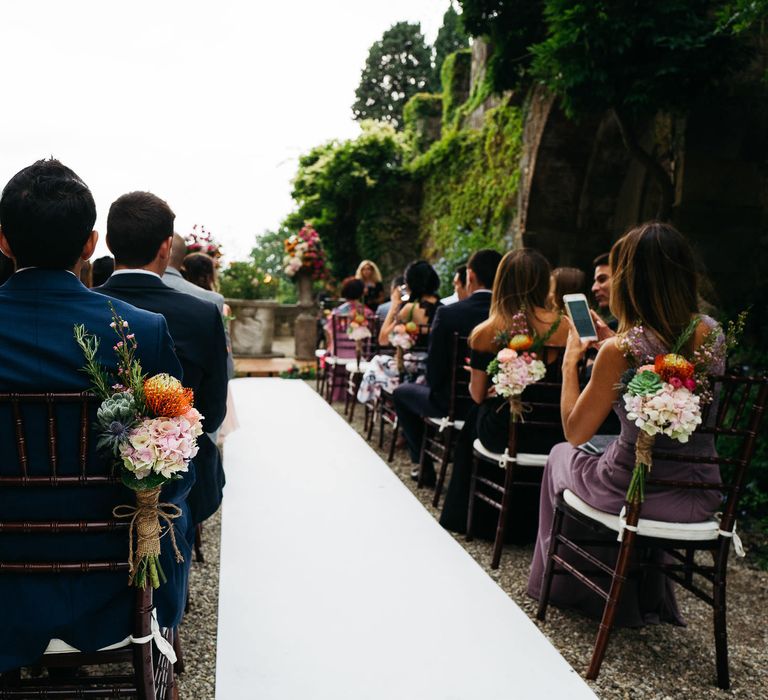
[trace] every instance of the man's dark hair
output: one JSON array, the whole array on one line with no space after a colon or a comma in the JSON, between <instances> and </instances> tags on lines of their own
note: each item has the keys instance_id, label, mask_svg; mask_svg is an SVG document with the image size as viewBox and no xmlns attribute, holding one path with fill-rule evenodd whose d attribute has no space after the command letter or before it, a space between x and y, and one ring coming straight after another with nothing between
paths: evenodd
<instances>
[{"instance_id":1,"label":"man's dark hair","mask_svg":"<svg viewBox=\"0 0 768 700\"><path fill-rule=\"evenodd\" d=\"M106 282L114 271L115 262L111 256L104 256L94 260L92 263L92 283L94 287L100 286Z\"/></svg>"},{"instance_id":2,"label":"man's dark hair","mask_svg":"<svg viewBox=\"0 0 768 700\"><path fill-rule=\"evenodd\" d=\"M90 190L74 172L55 159L40 160L18 172L6 185L0 197L0 225L16 260L18 268L34 266L55 269L69 269L75 265L93 229L96 219L96 206Z\"/></svg>"},{"instance_id":3,"label":"man's dark hair","mask_svg":"<svg viewBox=\"0 0 768 700\"><path fill-rule=\"evenodd\" d=\"M107 220L107 245L114 256L116 264L132 267L143 267L154 260L163 241L173 236L175 215L166 202L152 193L136 191L123 195L111 205Z\"/></svg>"},{"instance_id":4,"label":"man's dark hair","mask_svg":"<svg viewBox=\"0 0 768 700\"><path fill-rule=\"evenodd\" d=\"M497 270L502 257L500 253L492 249L482 249L473 253L467 264L468 269L472 270L479 284L486 289L492 289Z\"/></svg>"},{"instance_id":5,"label":"man's dark hair","mask_svg":"<svg viewBox=\"0 0 768 700\"><path fill-rule=\"evenodd\" d=\"M609 253L603 253L594 258L592 262L592 266L595 267L602 266L606 266L610 265Z\"/></svg>"},{"instance_id":6,"label":"man's dark hair","mask_svg":"<svg viewBox=\"0 0 768 700\"><path fill-rule=\"evenodd\" d=\"M458 276L461 282L462 286L466 286L467 280L467 272L468 266L465 264L456 268L455 275L459 275Z\"/></svg>"}]
</instances>

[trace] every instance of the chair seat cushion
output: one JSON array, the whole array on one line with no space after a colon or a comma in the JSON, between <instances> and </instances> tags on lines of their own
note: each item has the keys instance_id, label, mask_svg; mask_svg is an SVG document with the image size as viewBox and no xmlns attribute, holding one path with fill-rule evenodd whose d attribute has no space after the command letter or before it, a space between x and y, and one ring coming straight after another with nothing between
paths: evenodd
<instances>
[{"instance_id":1,"label":"chair seat cushion","mask_svg":"<svg viewBox=\"0 0 768 700\"><path fill-rule=\"evenodd\" d=\"M426 417L426 420L432 424L437 427L441 426L443 420L447 420L447 418ZM461 431L465 424L465 420L453 420L453 426L457 431Z\"/></svg>"},{"instance_id":2,"label":"chair seat cushion","mask_svg":"<svg viewBox=\"0 0 768 700\"><path fill-rule=\"evenodd\" d=\"M79 653L81 651L60 639L55 638L50 640L49 644L44 653L45 654ZM130 636L119 642L101 648L97 651L107 651L128 646L131 642L131 638Z\"/></svg>"},{"instance_id":3,"label":"chair seat cushion","mask_svg":"<svg viewBox=\"0 0 768 700\"><path fill-rule=\"evenodd\" d=\"M347 364L345 366L347 372L351 374L364 373L370 366L370 362L365 361L361 361L358 368L357 360L347 360Z\"/></svg>"},{"instance_id":4,"label":"chair seat cushion","mask_svg":"<svg viewBox=\"0 0 768 700\"><path fill-rule=\"evenodd\" d=\"M720 525L714 518L703 522L689 523L676 523L640 518L638 524L638 535L648 537L675 540L700 541L713 540L717 538ZM574 493L566 489L563 493L563 499L572 509L618 533L620 529L620 520L619 516L596 509L585 502Z\"/></svg>"},{"instance_id":5,"label":"chair seat cushion","mask_svg":"<svg viewBox=\"0 0 768 700\"><path fill-rule=\"evenodd\" d=\"M328 353L327 349L316 349L314 352L314 356L319 359L325 357Z\"/></svg>"},{"instance_id":6,"label":"chair seat cushion","mask_svg":"<svg viewBox=\"0 0 768 700\"><path fill-rule=\"evenodd\" d=\"M548 454L526 453L519 452L515 457L507 457L507 461L516 463L521 466L532 467L544 467L548 458ZM473 444L473 448L476 454L487 461L499 463L504 456L502 453L496 453L489 450L481 443L479 439L476 439Z\"/></svg>"}]
</instances>

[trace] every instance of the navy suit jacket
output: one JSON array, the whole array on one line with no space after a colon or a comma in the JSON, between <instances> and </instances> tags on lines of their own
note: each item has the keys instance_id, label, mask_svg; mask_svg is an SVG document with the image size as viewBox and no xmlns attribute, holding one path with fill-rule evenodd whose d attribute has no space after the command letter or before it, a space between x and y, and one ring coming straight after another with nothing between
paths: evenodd
<instances>
[{"instance_id":1,"label":"navy suit jacket","mask_svg":"<svg viewBox=\"0 0 768 700\"><path fill-rule=\"evenodd\" d=\"M450 399L451 358L452 336L457 331L460 336L468 336L474 328L488 318L492 293L485 291L478 291L463 300L438 308L430 330L426 377L427 384L430 388L430 400L442 410L447 412ZM467 407L459 407L459 414L463 413L461 409Z\"/></svg>"},{"instance_id":2,"label":"navy suit jacket","mask_svg":"<svg viewBox=\"0 0 768 700\"><path fill-rule=\"evenodd\" d=\"M225 417L228 375L227 368L227 347L222 318L215 304L172 289L152 274L128 272L114 275L96 291L114 298L123 300L140 308L162 314L165 318L183 369L185 386L193 389L196 407L204 417L204 430L209 433L216 431ZM194 524L200 523L212 515L220 506L225 479L221 457L217 447L206 434L198 438L199 451L195 459L197 479L188 499Z\"/></svg>"},{"instance_id":3,"label":"navy suit jacket","mask_svg":"<svg viewBox=\"0 0 768 700\"><path fill-rule=\"evenodd\" d=\"M64 270L27 269L16 273L0 289L0 392L77 392L89 389L89 379L81 370L85 360L73 337L73 326L80 323L101 339L100 362L114 369L115 355L111 348L116 339L109 326L111 315L106 298L85 288L75 276ZM86 652L120 641L131 633L134 589L128 587L126 572L47 575L0 575L0 598L3 609L0 630L0 671L31 663L42 654L51 638L59 638ZM135 495L124 486L105 488L62 487L56 490L27 487L0 487L0 514L4 520L50 520L109 519L114 505L135 503ZM102 557L127 558L127 537L125 531L112 534L0 535L0 561L51 561L96 560ZM191 556L187 538L191 525L186 499L194 479L194 467L185 476L164 488L161 500L179 505L184 513L174 524L182 536L177 538L186 563L177 566L166 543L161 561L169 580L154 595L161 626L177 625L183 611ZM138 342L137 356L147 374L165 372L181 378L181 370L164 318L116 301L115 308L128 323ZM78 418L65 408L59 412L58 474L78 474ZM30 473L48 474L45 420L38 420L31 409L25 414ZM0 474L19 476L12 420L8 405L0 410ZM89 473L106 473L110 464L95 452L95 433L91 432Z\"/></svg>"}]
</instances>

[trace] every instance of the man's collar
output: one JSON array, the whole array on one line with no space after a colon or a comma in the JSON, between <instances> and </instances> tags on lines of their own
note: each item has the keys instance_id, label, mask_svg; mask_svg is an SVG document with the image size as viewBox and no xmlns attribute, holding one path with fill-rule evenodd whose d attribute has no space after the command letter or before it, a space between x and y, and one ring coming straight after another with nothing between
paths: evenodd
<instances>
[{"instance_id":1,"label":"man's collar","mask_svg":"<svg viewBox=\"0 0 768 700\"><path fill-rule=\"evenodd\" d=\"M472 294L473 295L480 293L486 293L491 294L492 292L493 291L486 288L482 288L474 291Z\"/></svg>"},{"instance_id":2,"label":"man's collar","mask_svg":"<svg viewBox=\"0 0 768 700\"><path fill-rule=\"evenodd\" d=\"M14 274L31 270L47 269L49 268L42 268L35 266L29 266L17 269ZM59 271L64 271L69 273L77 279L81 279L71 270L68 269L58 270Z\"/></svg>"},{"instance_id":3,"label":"man's collar","mask_svg":"<svg viewBox=\"0 0 768 700\"><path fill-rule=\"evenodd\" d=\"M139 274L150 275L154 277L159 280L163 279L158 274L152 271L140 268L131 268L127 269L122 269L116 270L112 273L112 277L123 274Z\"/></svg>"}]
</instances>

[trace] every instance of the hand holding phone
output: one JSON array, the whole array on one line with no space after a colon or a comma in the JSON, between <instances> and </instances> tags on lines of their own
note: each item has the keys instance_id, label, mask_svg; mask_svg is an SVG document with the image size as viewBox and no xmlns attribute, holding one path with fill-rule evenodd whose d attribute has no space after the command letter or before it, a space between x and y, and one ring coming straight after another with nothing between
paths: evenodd
<instances>
[{"instance_id":1,"label":"hand holding phone","mask_svg":"<svg viewBox=\"0 0 768 700\"><path fill-rule=\"evenodd\" d=\"M568 294L563 296L563 300L565 307L567 313L581 340L586 341L596 341L598 337L585 294Z\"/></svg>"}]
</instances>

